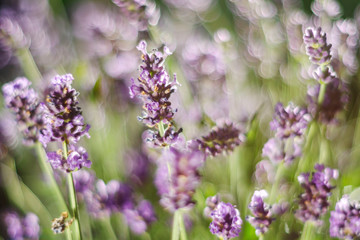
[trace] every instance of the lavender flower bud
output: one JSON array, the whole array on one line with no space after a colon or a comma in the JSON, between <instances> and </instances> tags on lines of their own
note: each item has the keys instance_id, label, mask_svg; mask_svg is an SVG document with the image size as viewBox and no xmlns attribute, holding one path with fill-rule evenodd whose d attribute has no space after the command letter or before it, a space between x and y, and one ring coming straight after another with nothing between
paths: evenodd
<instances>
[{"instance_id":1,"label":"lavender flower bud","mask_svg":"<svg viewBox=\"0 0 360 240\"><path fill-rule=\"evenodd\" d=\"M264 190L259 190L261 191L255 191L253 195L249 206L248 206L250 210L254 216L247 216L247 220L256 230L256 235L259 235L258 236L267 232L271 223L276 219L272 217L272 213L270 210L270 206L264 203L264 199L268 197L268 193Z\"/></svg>"},{"instance_id":2,"label":"lavender flower bud","mask_svg":"<svg viewBox=\"0 0 360 240\"><path fill-rule=\"evenodd\" d=\"M322 225L321 217L327 212L329 205L328 197L331 195L331 190L336 186L332 186L330 182L333 179L337 179L339 174L338 171L330 168L326 168L322 165L316 163L315 168L316 172L312 174L312 179L313 180L309 181L310 173L304 173L298 176L298 180L301 185L305 190L305 192L299 196L299 208L294 215L303 222L310 221L314 221L317 225Z\"/></svg>"},{"instance_id":3,"label":"lavender flower bud","mask_svg":"<svg viewBox=\"0 0 360 240\"><path fill-rule=\"evenodd\" d=\"M151 127L162 121L165 125L171 123L175 112L171 107L171 103L169 99L172 93L176 91L176 85L178 84L174 74L174 81L170 83L170 78L163 65L166 58L171 53L167 47L164 47L164 53L157 51L151 54L147 53L146 48L147 45L145 41L141 41L137 47L142 53L143 64L140 66L141 70L140 76L137 78L138 84L136 84L134 79L132 79L132 85L130 88L130 97L139 97L143 102L143 107L145 111L142 117L139 117L140 121Z\"/></svg>"},{"instance_id":4,"label":"lavender flower bud","mask_svg":"<svg viewBox=\"0 0 360 240\"><path fill-rule=\"evenodd\" d=\"M160 204L165 208L171 212L173 212L178 209L192 206L194 202L193 203L192 197L196 189L200 183L200 179L199 168L203 166L205 158L204 154L200 151L187 149L177 149L171 146L169 150L165 150L159 162L159 166L156 173L155 180L155 184L161 197Z\"/></svg>"},{"instance_id":5,"label":"lavender flower bud","mask_svg":"<svg viewBox=\"0 0 360 240\"><path fill-rule=\"evenodd\" d=\"M148 224L149 225L156 220L156 217L152 206L150 202L145 200L144 200L139 203L137 209L126 209L124 212L125 217L130 229L135 233L137 234L141 234L145 232L147 228Z\"/></svg>"},{"instance_id":6,"label":"lavender flower bud","mask_svg":"<svg viewBox=\"0 0 360 240\"><path fill-rule=\"evenodd\" d=\"M184 143L185 141L184 137L181 135L182 129L181 127L177 132L173 127L169 126L165 131L164 135L161 138L159 131L148 130L144 132L143 137L143 138L147 144L150 148L156 148L163 147L172 146L178 143Z\"/></svg>"},{"instance_id":7,"label":"lavender flower bud","mask_svg":"<svg viewBox=\"0 0 360 240\"><path fill-rule=\"evenodd\" d=\"M39 104L38 96L34 89L30 88L31 82L27 79L23 77L19 77L13 81L4 85L2 88L6 106L13 111L16 115L16 121L18 122L18 126L24 136L24 143L29 145L34 143L35 141L39 141L46 145L49 140L47 136L48 131L46 128L44 116L44 110L43 106Z\"/></svg>"},{"instance_id":8,"label":"lavender flower bud","mask_svg":"<svg viewBox=\"0 0 360 240\"><path fill-rule=\"evenodd\" d=\"M233 151L235 147L239 146L243 142L245 137L241 133L240 128L233 123L223 123L221 127L216 127L206 136L202 137L202 139L196 139L200 146L200 149L204 151L207 155L216 156L221 153L228 153Z\"/></svg>"},{"instance_id":9,"label":"lavender flower bud","mask_svg":"<svg viewBox=\"0 0 360 240\"><path fill-rule=\"evenodd\" d=\"M303 37L305 45L306 45L306 52L310 59L314 64L321 65L326 65L330 63L331 59L331 55L330 51L331 47L331 44L327 44L326 33L325 33L320 29L322 28L315 29L311 28L307 28Z\"/></svg>"},{"instance_id":10,"label":"lavender flower bud","mask_svg":"<svg viewBox=\"0 0 360 240\"><path fill-rule=\"evenodd\" d=\"M242 221L240 217L240 213L238 209L235 208L232 204L228 203L220 202L216 207L211 213L211 217L213 221L212 221L210 225L210 229L211 233L220 237L225 240L233 238L238 237L241 230Z\"/></svg>"},{"instance_id":11,"label":"lavender flower bud","mask_svg":"<svg viewBox=\"0 0 360 240\"><path fill-rule=\"evenodd\" d=\"M51 126L52 133L51 138L52 141L59 141L68 143L72 142L77 143L81 137L85 135L89 137L88 131L90 127L90 125L84 123L84 121L80 107L78 106L78 102L77 98L79 94L76 90L72 88L71 84L74 79L71 74L68 74L60 76L58 75L52 79L52 83L48 90L48 95L46 101L47 106L50 112L47 114L48 122Z\"/></svg>"},{"instance_id":12,"label":"lavender flower bud","mask_svg":"<svg viewBox=\"0 0 360 240\"><path fill-rule=\"evenodd\" d=\"M208 217L209 218L211 217L211 213L216 207L219 202L219 200L220 200L218 195L214 195L216 196L211 196L206 199L206 206L204 210L204 216Z\"/></svg>"},{"instance_id":13,"label":"lavender flower bud","mask_svg":"<svg viewBox=\"0 0 360 240\"><path fill-rule=\"evenodd\" d=\"M23 230L25 238L30 239L38 239L39 237L40 232L39 219L34 213L28 213L23 219Z\"/></svg>"},{"instance_id":14,"label":"lavender flower bud","mask_svg":"<svg viewBox=\"0 0 360 240\"><path fill-rule=\"evenodd\" d=\"M354 239L358 239L360 236L360 203L350 202L349 196L345 195L336 203L335 210L331 212L330 223L330 236L335 237L341 239L347 239L349 240Z\"/></svg>"},{"instance_id":15,"label":"lavender flower bud","mask_svg":"<svg viewBox=\"0 0 360 240\"><path fill-rule=\"evenodd\" d=\"M279 162L283 161L287 164L292 164L293 160L302 155L302 148L303 138L301 137L296 136L292 137L289 137L284 139L274 138L269 139L265 144L262 150L262 156L267 158L274 164L281 163Z\"/></svg>"},{"instance_id":16,"label":"lavender flower bud","mask_svg":"<svg viewBox=\"0 0 360 240\"><path fill-rule=\"evenodd\" d=\"M322 122L327 124L336 122L336 114L344 109L348 101L348 90L346 86L336 77L332 76L331 81L327 84L325 92L324 99L320 107L318 103L318 98L320 90L320 85L318 84L314 86L308 88L307 94L308 104L308 110L314 117L318 112L318 119Z\"/></svg>"},{"instance_id":17,"label":"lavender flower bud","mask_svg":"<svg viewBox=\"0 0 360 240\"><path fill-rule=\"evenodd\" d=\"M33 213L29 213L23 218L22 218L15 212L6 212L4 218L5 223L7 230L6 230L8 238L8 239L13 240L25 239L34 240L39 239L40 231L39 220L37 216Z\"/></svg>"},{"instance_id":18,"label":"lavender flower bud","mask_svg":"<svg viewBox=\"0 0 360 240\"><path fill-rule=\"evenodd\" d=\"M78 170L84 167L90 168L91 166L91 162L88 158L88 155L86 151L83 147L77 147L73 145L69 145L69 149L67 158L66 160L61 149L55 152L48 152L47 155L49 161L54 169L60 169L66 172L70 172Z\"/></svg>"},{"instance_id":19,"label":"lavender flower bud","mask_svg":"<svg viewBox=\"0 0 360 240\"><path fill-rule=\"evenodd\" d=\"M282 103L278 103L275 107L275 111L274 115L273 120L270 124L271 129L276 132L275 136L279 138L284 139L293 136L299 136L301 137L304 133L310 120L310 116L305 109L303 109L291 103L285 108Z\"/></svg>"}]
</instances>

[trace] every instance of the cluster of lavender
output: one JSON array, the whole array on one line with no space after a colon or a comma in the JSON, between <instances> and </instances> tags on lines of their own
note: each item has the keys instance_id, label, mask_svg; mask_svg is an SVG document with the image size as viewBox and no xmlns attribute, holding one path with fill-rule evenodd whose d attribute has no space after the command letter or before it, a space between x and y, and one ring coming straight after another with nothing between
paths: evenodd
<instances>
[{"instance_id":1,"label":"cluster of lavender","mask_svg":"<svg viewBox=\"0 0 360 240\"><path fill-rule=\"evenodd\" d=\"M112 180L105 184L103 180L97 178L91 173L82 169L74 174L75 188L79 199L84 201L91 216L95 218L101 218L108 217L113 214L119 212L123 213L130 228L134 233L139 234L144 233L149 225L156 220L155 214L151 203L145 200L141 200L136 206L132 191L132 189L127 185L116 180Z\"/></svg>"},{"instance_id":2,"label":"cluster of lavender","mask_svg":"<svg viewBox=\"0 0 360 240\"><path fill-rule=\"evenodd\" d=\"M200 139L197 139L200 149L204 152L209 156L216 156L222 153L229 153L233 151L235 147L239 146L244 140L245 136L241 132L240 128L233 123L229 122L230 123L225 123L220 126L214 127L208 135L204 136Z\"/></svg>"},{"instance_id":3,"label":"cluster of lavender","mask_svg":"<svg viewBox=\"0 0 360 240\"><path fill-rule=\"evenodd\" d=\"M339 174L338 170L336 170L329 168L325 168L324 165L316 164L315 167L316 172L312 173L312 177L311 182L309 178L311 173L304 173L298 176L298 181L304 189L306 191L299 196L299 208L294 215L303 222L309 221L313 221L316 225L322 225L321 217L327 212L330 204L328 199L331 194L331 190L336 186L331 185L331 181L338 178Z\"/></svg>"},{"instance_id":4,"label":"cluster of lavender","mask_svg":"<svg viewBox=\"0 0 360 240\"><path fill-rule=\"evenodd\" d=\"M318 117L319 121L326 123L330 123L335 121L335 115L339 112L344 109L345 104L348 102L347 89L343 82L339 80L336 74L333 70L330 64L331 62L331 44L327 43L326 33L321 30L321 28L315 29L311 28L307 28L304 35L304 42L306 46L306 51L312 63L318 65L318 67L314 73L314 78L318 81L317 85L308 88L308 110L314 117ZM325 88L325 92L321 92L321 88Z\"/></svg>"},{"instance_id":5,"label":"cluster of lavender","mask_svg":"<svg viewBox=\"0 0 360 240\"><path fill-rule=\"evenodd\" d=\"M302 149L302 145L304 138L304 134L310 121L310 117L306 110L297 106L292 103L285 107L279 102L275 107L275 111L274 115L273 120L270 124L271 129L275 132L275 137L269 139L267 143L265 143L262 153L263 157L267 157L273 164L276 164L283 161L287 164L291 164L295 158L301 156Z\"/></svg>"},{"instance_id":6,"label":"cluster of lavender","mask_svg":"<svg viewBox=\"0 0 360 240\"><path fill-rule=\"evenodd\" d=\"M158 192L161 197L160 204L169 211L174 212L178 209L183 208L189 208L194 204L192 197L196 189L200 184L200 177L199 170L203 165L205 160L205 156L202 152L190 148L184 149L170 147L170 149L164 151L159 161L159 165L155 177L155 185L157 186Z\"/></svg>"},{"instance_id":7,"label":"cluster of lavender","mask_svg":"<svg viewBox=\"0 0 360 240\"><path fill-rule=\"evenodd\" d=\"M75 171L84 167L91 167L91 162L88 158L88 154L84 148L76 145L82 136L90 137L88 133L90 125L84 123L84 119L80 108L78 105L78 96L79 94L71 85L74 79L71 74L61 75L63 76L58 75L53 78L51 84L47 90L46 104L47 110L45 113L46 124L50 130L50 141L54 141L64 143L68 146L67 149L47 153L48 158L54 169L60 169L67 172ZM67 153L63 152L64 150L68 151Z\"/></svg>"},{"instance_id":8,"label":"cluster of lavender","mask_svg":"<svg viewBox=\"0 0 360 240\"><path fill-rule=\"evenodd\" d=\"M24 77L19 77L13 81L4 85L2 88L3 93L6 107L12 110L16 116L16 120L18 124L18 127L23 134L24 138L24 143L28 145L33 144L37 141L40 141L45 147L49 140L48 131L45 120L43 115L45 110L44 106L39 103L39 99L38 95L35 90L31 88L31 82Z\"/></svg>"},{"instance_id":9,"label":"cluster of lavender","mask_svg":"<svg viewBox=\"0 0 360 240\"><path fill-rule=\"evenodd\" d=\"M330 223L330 236L348 240L360 238L360 206L359 202L355 202L351 201L347 195L344 195L340 200L340 201L336 203L335 210L331 212Z\"/></svg>"},{"instance_id":10,"label":"cluster of lavender","mask_svg":"<svg viewBox=\"0 0 360 240\"><path fill-rule=\"evenodd\" d=\"M256 230L256 235L260 236L260 235L264 234L268 231L270 224L276 219L272 216L274 215L272 211L270 206L268 204L264 203L264 199L268 197L268 193L264 190L259 190L261 191L255 191L253 195L250 203L248 207L253 215L254 216L247 216L246 218L249 222Z\"/></svg>"},{"instance_id":11,"label":"cluster of lavender","mask_svg":"<svg viewBox=\"0 0 360 240\"><path fill-rule=\"evenodd\" d=\"M3 218L7 231L7 239L12 240L20 240L24 239L35 240L39 239L40 231L39 220L37 216L33 213L28 213L25 217L21 217L15 212L6 212Z\"/></svg>"}]
</instances>

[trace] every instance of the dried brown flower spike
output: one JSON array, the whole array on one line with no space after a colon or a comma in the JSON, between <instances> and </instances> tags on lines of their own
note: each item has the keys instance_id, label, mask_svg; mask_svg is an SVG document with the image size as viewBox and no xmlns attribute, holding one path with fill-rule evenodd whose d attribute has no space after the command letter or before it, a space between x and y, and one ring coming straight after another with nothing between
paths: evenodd
<instances>
[{"instance_id":1,"label":"dried brown flower spike","mask_svg":"<svg viewBox=\"0 0 360 240\"><path fill-rule=\"evenodd\" d=\"M56 234L59 234L64 232L66 228L70 227L74 219L73 218L67 221L66 219L68 218L68 212L62 212L60 217L58 218L54 218L52 221L52 228L51 226L52 231Z\"/></svg>"}]
</instances>

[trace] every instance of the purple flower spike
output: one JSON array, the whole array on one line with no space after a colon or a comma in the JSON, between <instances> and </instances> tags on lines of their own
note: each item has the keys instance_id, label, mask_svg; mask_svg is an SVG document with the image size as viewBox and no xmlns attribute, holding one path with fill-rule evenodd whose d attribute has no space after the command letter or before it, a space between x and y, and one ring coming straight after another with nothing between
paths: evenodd
<instances>
[{"instance_id":1,"label":"purple flower spike","mask_svg":"<svg viewBox=\"0 0 360 240\"><path fill-rule=\"evenodd\" d=\"M306 46L306 52L310 59L314 64L321 65L326 65L330 63L331 59L331 55L330 51L332 45L327 43L326 34L321 29L321 28L316 29L312 28L307 28L305 31L304 37L304 42Z\"/></svg>"},{"instance_id":2,"label":"purple flower spike","mask_svg":"<svg viewBox=\"0 0 360 240\"><path fill-rule=\"evenodd\" d=\"M124 212L127 222L130 228L133 232L137 234L141 234L145 232L147 228L148 224L149 225L156 220L156 217L152 206L150 202L145 200L144 200L139 203L137 209L126 209Z\"/></svg>"},{"instance_id":3,"label":"purple flower spike","mask_svg":"<svg viewBox=\"0 0 360 240\"><path fill-rule=\"evenodd\" d=\"M37 216L33 213L29 213L23 218L22 218L15 212L7 212L4 217L4 220L7 230L8 239L13 240L20 240L25 239L34 240L39 239L40 231L39 220Z\"/></svg>"},{"instance_id":4,"label":"purple flower spike","mask_svg":"<svg viewBox=\"0 0 360 240\"><path fill-rule=\"evenodd\" d=\"M276 137L283 139L293 136L302 136L304 133L310 120L310 116L305 109L303 109L291 103L286 107L283 106L282 103L278 103L275 107L275 111L274 115L273 120L270 124L271 129L276 132Z\"/></svg>"},{"instance_id":5,"label":"purple flower spike","mask_svg":"<svg viewBox=\"0 0 360 240\"><path fill-rule=\"evenodd\" d=\"M268 193L264 190L259 190L261 191L255 191L253 195L249 206L248 206L253 215L254 216L247 216L247 220L256 230L256 235L260 235L266 233L268 230L270 225L275 218L272 217L272 213L270 210L270 206L264 203L264 199L268 197Z\"/></svg>"},{"instance_id":6,"label":"purple flower spike","mask_svg":"<svg viewBox=\"0 0 360 240\"><path fill-rule=\"evenodd\" d=\"M88 137L90 137L88 133L90 126L84 123L84 121L80 107L78 106L78 102L77 98L79 94L76 90L72 88L71 84L74 79L71 74L68 74L60 76L58 75L53 78L51 85L48 90L48 95L46 100L46 104L49 111L47 115L48 123L51 127L52 131L51 140L63 142L64 140L68 145L70 142L77 143L81 137L85 135Z\"/></svg>"},{"instance_id":7,"label":"purple flower spike","mask_svg":"<svg viewBox=\"0 0 360 240\"><path fill-rule=\"evenodd\" d=\"M331 185L330 180L337 179L339 174L338 171L330 168L326 168L322 165L318 164L315 167L316 172L312 174L312 179L313 180L309 181L310 173L304 173L298 176L298 180L301 185L305 190L305 192L299 196L299 208L294 215L303 222L310 221L314 221L318 225L322 225L322 221L320 218L327 212L329 205L328 197L331 195L331 190L336 187Z\"/></svg>"},{"instance_id":8,"label":"purple flower spike","mask_svg":"<svg viewBox=\"0 0 360 240\"><path fill-rule=\"evenodd\" d=\"M233 123L225 123L219 127L215 127L207 136L201 137L203 138L196 141L199 143L200 147L207 155L216 156L222 153L228 153L233 151L235 147L239 146L243 142L245 138L241 132L240 128Z\"/></svg>"},{"instance_id":9,"label":"purple flower spike","mask_svg":"<svg viewBox=\"0 0 360 240\"><path fill-rule=\"evenodd\" d=\"M204 154L198 150L182 149L177 149L172 146L169 150L165 150L159 162L159 166L155 178L155 184L161 197L160 204L165 208L171 212L173 212L178 209L188 207L192 207L193 203L192 197L196 189L200 183L200 177L199 170L203 165L205 158Z\"/></svg>"},{"instance_id":10,"label":"purple flower spike","mask_svg":"<svg viewBox=\"0 0 360 240\"><path fill-rule=\"evenodd\" d=\"M88 159L88 155L86 151L83 147L75 147L74 145L70 145L69 148L68 155L67 159L64 158L62 150L59 150L55 152L48 152L47 154L49 161L54 169L60 169L66 172L70 172L78 170L84 167L90 168L91 166L91 161Z\"/></svg>"},{"instance_id":11,"label":"purple flower spike","mask_svg":"<svg viewBox=\"0 0 360 240\"><path fill-rule=\"evenodd\" d=\"M211 233L226 240L233 238L238 237L241 230L242 221L240 217L240 213L238 209L235 208L232 204L228 203L220 202L216 207L211 213L211 217L213 221L212 221L210 225L210 229Z\"/></svg>"},{"instance_id":12,"label":"purple flower spike","mask_svg":"<svg viewBox=\"0 0 360 240\"><path fill-rule=\"evenodd\" d=\"M174 76L174 80L170 83L170 78L163 65L166 57L171 54L167 47L164 47L164 53L157 51L150 54L145 50L147 45L145 41L141 41L137 47L142 53L142 59L143 63L140 67L141 71L140 75L137 79L137 84L133 78L132 80L133 84L130 88L130 97L138 97L143 101L144 115L138 119L143 122L143 123L151 127L162 121L164 124L168 124L172 122L175 111L171 107L171 103L169 100L171 94L175 92L177 83L175 75Z\"/></svg>"},{"instance_id":13,"label":"purple flower spike","mask_svg":"<svg viewBox=\"0 0 360 240\"><path fill-rule=\"evenodd\" d=\"M47 136L48 129L46 129L45 121L44 116L44 109L39 103L38 96L34 89L30 88L31 82L27 79L23 77L19 77L13 81L4 85L2 88L6 106L13 111L16 115L16 120L20 129L24 136L24 143L28 145L32 144L36 141L41 141L45 147L49 139Z\"/></svg>"},{"instance_id":14,"label":"purple flower spike","mask_svg":"<svg viewBox=\"0 0 360 240\"><path fill-rule=\"evenodd\" d=\"M29 213L24 217L23 222L23 229L25 238L30 239L38 239L39 237L40 232L39 219L34 213Z\"/></svg>"},{"instance_id":15,"label":"purple flower spike","mask_svg":"<svg viewBox=\"0 0 360 240\"><path fill-rule=\"evenodd\" d=\"M330 236L348 240L357 239L360 237L360 203L350 202L349 196L344 195L340 201L336 203L335 210L331 212L330 223Z\"/></svg>"},{"instance_id":16,"label":"purple flower spike","mask_svg":"<svg viewBox=\"0 0 360 240\"><path fill-rule=\"evenodd\" d=\"M173 126L169 126L165 131L164 136L161 137L159 132L158 131L148 130L144 132L143 137L143 138L147 144L150 148L157 148L162 147L173 146L178 143L184 143L185 141L184 137L181 135L182 129L182 128L176 131Z\"/></svg>"}]
</instances>

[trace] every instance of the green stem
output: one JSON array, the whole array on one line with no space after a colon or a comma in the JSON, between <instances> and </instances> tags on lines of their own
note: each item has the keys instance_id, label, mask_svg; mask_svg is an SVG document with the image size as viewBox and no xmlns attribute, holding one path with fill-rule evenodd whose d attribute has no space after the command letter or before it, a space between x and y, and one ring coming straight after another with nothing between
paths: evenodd
<instances>
[{"instance_id":1,"label":"green stem","mask_svg":"<svg viewBox=\"0 0 360 240\"><path fill-rule=\"evenodd\" d=\"M42 77L39 70L28 48L22 48L17 50L17 54L20 61L20 63L24 72L25 76L31 80L33 82L41 82L39 81L43 78Z\"/></svg>"},{"instance_id":2,"label":"green stem","mask_svg":"<svg viewBox=\"0 0 360 240\"><path fill-rule=\"evenodd\" d=\"M271 192L269 197L269 201L270 203L274 203L276 199L276 195L279 189L281 179L283 174L283 170L285 167L283 162L282 161L279 165L278 163L277 171L276 169L275 181L271 189Z\"/></svg>"},{"instance_id":3,"label":"green stem","mask_svg":"<svg viewBox=\"0 0 360 240\"><path fill-rule=\"evenodd\" d=\"M259 235L259 240L264 240L264 235L262 234Z\"/></svg>"},{"instance_id":4,"label":"green stem","mask_svg":"<svg viewBox=\"0 0 360 240\"><path fill-rule=\"evenodd\" d=\"M171 240L178 240L180 236L180 230L178 222L179 216L178 218L179 213L178 209L177 212L176 210L173 216L173 219L172 234Z\"/></svg>"},{"instance_id":5,"label":"green stem","mask_svg":"<svg viewBox=\"0 0 360 240\"><path fill-rule=\"evenodd\" d=\"M75 230L74 232L75 238L77 240L81 240L82 238L80 225L79 216L79 212L74 184L73 176L71 172L67 174L67 180L69 195L71 214L74 219L73 225ZM66 142L63 142L63 154L65 159L67 159L68 155L67 146Z\"/></svg>"},{"instance_id":6,"label":"green stem","mask_svg":"<svg viewBox=\"0 0 360 240\"><path fill-rule=\"evenodd\" d=\"M160 137L163 137L165 133L165 130L163 122L162 121L158 123L158 127L160 135Z\"/></svg>"},{"instance_id":7,"label":"green stem","mask_svg":"<svg viewBox=\"0 0 360 240\"><path fill-rule=\"evenodd\" d=\"M37 141L36 146L36 151L38 156L40 167L43 173L46 174L46 178L48 179L50 187L49 188L52 193L55 197L59 212L67 211L68 213L68 208L65 201L63 196L55 179L54 176L52 169L50 165L47 161L47 159L45 151L41 143ZM69 229L67 230L66 231L66 238L68 239L72 239L71 234Z\"/></svg>"},{"instance_id":8,"label":"green stem","mask_svg":"<svg viewBox=\"0 0 360 240\"><path fill-rule=\"evenodd\" d=\"M327 84L323 83L321 83L320 88L318 99L318 103L319 107L321 106L324 100L326 90Z\"/></svg>"},{"instance_id":9,"label":"green stem","mask_svg":"<svg viewBox=\"0 0 360 240\"><path fill-rule=\"evenodd\" d=\"M315 231L316 230L315 226L312 221L307 221L304 226L300 240L305 240L314 239Z\"/></svg>"},{"instance_id":10,"label":"green stem","mask_svg":"<svg viewBox=\"0 0 360 240\"><path fill-rule=\"evenodd\" d=\"M187 240L187 236L184 222L183 215L181 211L182 210L176 210L179 211L178 222L180 230L180 234L181 240Z\"/></svg>"}]
</instances>

